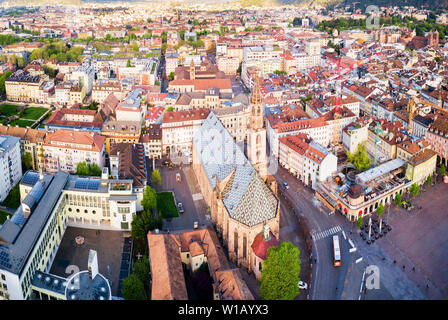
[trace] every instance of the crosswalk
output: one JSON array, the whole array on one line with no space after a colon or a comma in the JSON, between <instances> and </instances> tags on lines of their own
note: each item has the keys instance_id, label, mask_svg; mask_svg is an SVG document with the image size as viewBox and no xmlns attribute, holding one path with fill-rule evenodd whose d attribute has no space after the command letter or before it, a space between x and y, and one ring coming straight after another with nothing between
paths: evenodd
<instances>
[{"instance_id":1,"label":"crosswalk","mask_svg":"<svg viewBox=\"0 0 448 320\"><path fill-rule=\"evenodd\" d=\"M314 231L311 235L313 239L314 240L316 241L327 237L335 234L341 231L342 230L340 226L335 226L335 227L319 232Z\"/></svg>"}]
</instances>

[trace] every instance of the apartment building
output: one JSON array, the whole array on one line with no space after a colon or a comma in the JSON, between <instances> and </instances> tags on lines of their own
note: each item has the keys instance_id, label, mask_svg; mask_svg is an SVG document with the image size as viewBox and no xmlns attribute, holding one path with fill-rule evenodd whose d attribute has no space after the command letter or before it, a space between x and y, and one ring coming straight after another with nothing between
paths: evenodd
<instances>
[{"instance_id":1,"label":"apartment building","mask_svg":"<svg viewBox=\"0 0 448 320\"><path fill-rule=\"evenodd\" d=\"M165 56L165 62L166 64L165 68L165 72L167 76L172 72L174 73L176 69L179 65L179 57L177 53L175 52L167 52L167 54Z\"/></svg>"},{"instance_id":2,"label":"apartment building","mask_svg":"<svg viewBox=\"0 0 448 320\"><path fill-rule=\"evenodd\" d=\"M71 173L76 172L77 164L84 161L87 164L95 164L102 168L104 160L105 141L105 137L97 133L62 129L47 133L44 144L45 167L47 172L56 172L60 170Z\"/></svg>"},{"instance_id":3,"label":"apartment building","mask_svg":"<svg viewBox=\"0 0 448 320\"><path fill-rule=\"evenodd\" d=\"M11 189L18 183L21 178L22 174L21 160L20 143L20 139L12 136L0 135L0 202L4 201L8 195Z\"/></svg>"},{"instance_id":4,"label":"apartment building","mask_svg":"<svg viewBox=\"0 0 448 320\"><path fill-rule=\"evenodd\" d=\"M357 149L359 144L367 142L368 138L368 125L361 122L354 122L343 128L342 133L342 141L344 149L351 153L355 153Z\"/></svg>"},{"instance_id":5,"label":"apartment building","mask_svg":"<svg viewBox=\"0 0 448 320\"><path fill-rule=\"evenodd\" d=\"M99 103L103 103L110 94L113 94L120 101L123 97L121 82L118 81L100 80L93 85L92 92L92 101L95 101Z\"/></svg>"},{"instance_id":6,"label":"apartment building","mask_svg":"<svg viewBox=\"0 0 448 320\"><path fill-rule=\"evenodd\" d=\"M146 157L159 159L162 157L162 130L160 124L149 124L146 128L146 133L141 134L139 142L144 146L145 153Z\"/></svg>"},{"instance_id":7,"label":"apartment building","mask_svg":"<svg viewBox=\"0 0 448 320\"><path fill-rule=\"evenodd\" d=\"M126 121L108 120L102 125L101 135L105 137L105 151L109 153L113 144L122 142L137 143L139 142L141 130L141 123L136 121Z\"/></svg>"},{"instance_id":8,"label":"apartment building","mask_svg":"<svg viewBox=\"0 0 448 320\"><path fill-rule=\"evenodd\" d=\"M46 131L28 128L24 128L0 125L0 135L5 135L15 137L20 139L20 152L22 156L26 153L30 153L32 160L32 164L34 171L44 167L43 147L44 141L46 135Z\"/></svg>"},{"instance_id":9,"label":"apartment building","mask_svg":"<svg viewBox=\"0 0 448 320\"><path fill-rule=\"evenodd\" d=\"M179 153L191 153L193 137L209 114L211 110L207 109L197 109L197 110L165 112L162 125L162 154Z\"/></svg>"},{"instance_id":10,"label":"apartment building","mask_svg":"<svg viewBox=\"0 0 448 320\"><path fill-rule=\"evenodd\" d=\"M310 185L314 190L316 182L321 182L332 176L337 170L337 157L331 153L325 148L311 139L308 135L301 133L301 134L288 136L280 138L279 159L279 163L287 169L305 185Z\"/></svg>"},{"instance_id":11,"label":"apartment building","mask_svg":"<svg viewBox=\"0 0 448 320\"><path fill-rule=\"evenodd\" d=\"M27 72L23 70L18 70L5 80L5 84L6 94L7 100L11 101L24 102L32 102L39 103L41 100L40 90L39 89L43 81L40 76L32 76Z\"/></svg>"},{"instance_id":12,"label":"apartment building","mask_svg":"<svg viewBox=\"0 0 448 320\"><path fill-rule=\"evenodd\" d=\"M431 145L431 149L435 151L445 164L446 166L448 163L448 120L442 119L437 119L431 124L430 124L426 134L425 140Z\"/></svg>"}]
</instances>

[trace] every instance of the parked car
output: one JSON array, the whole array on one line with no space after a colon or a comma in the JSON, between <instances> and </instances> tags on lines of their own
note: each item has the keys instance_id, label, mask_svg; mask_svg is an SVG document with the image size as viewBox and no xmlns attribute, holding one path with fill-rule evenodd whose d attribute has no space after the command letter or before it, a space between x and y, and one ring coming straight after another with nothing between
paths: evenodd
<instances>
[{"instance_id":1,"label":"parked car","mask_svg":"<svg viewBox=\"0 0 448 320\"><path fill-rule=\"evenodd\" d=\"M194 229L198 229L199 224L198 221L195 221L194 224Z\"/></svg>"},{"instance_id":2,"label":"parked car","mask_svg":"<svg viewBox=\"0 0 448 320\"><path fill-rule=\"evenodd\" d=\"M178 209L179 213L184 213L183 205L180 201L177 206L178 206Z\"/></svg>"},{"instance_id":3,"label":"parked car","mask_svg":"<svg viewBox=\"0 0 448 320\"><path fill-rule=\"evenodd\" d=\"M177 182L181 182L181 177L180 173L176 173L176 180Z\"/></svg>"},{"instance_id":4,"label":"parked car","mask_svg":"<svg viewBox=\"0 0 448 320\"><path fill-rule=\"evenodd\" d=\"M284 185L285 189L289 189L289 186L287 182L283 182L283 187Z\"/></svg>"},{"instance_id":5,"label":"parked car","mask_svg":"<svg viewBox=\"0 0 448 320\"><path fill-rule=\"evenodd\" d=\"M306 290L308 287L307 283L302 281L299 281L298 284L299 289L301 289Z\"/></svg>"}]
</instances>

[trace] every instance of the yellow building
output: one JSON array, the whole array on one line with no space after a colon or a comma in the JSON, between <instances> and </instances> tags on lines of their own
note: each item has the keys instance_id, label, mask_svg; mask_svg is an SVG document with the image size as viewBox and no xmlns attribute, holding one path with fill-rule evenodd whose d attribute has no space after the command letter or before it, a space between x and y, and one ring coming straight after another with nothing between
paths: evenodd
<instances>
[{"instance_id":1,"label":"yellow building","mask_svg":"<svg viewBox=\"0 0 448 320\"><path fill-rule=\"evenodd\" d=\"M137 121L108 121L103 124L101 135L106 136L105 145L105 151L109 154L112 144L124 142L131 143L138 143L140 138L141 128L141 124Z\"/></svg>"},{"instance_id":2,"label":"yellow building","mask_svg":"<svg viewBox=\"0 0 448 320\"><path fill-rule=\"evenodd\" d=\"M436 169L437 153L430 149L424 149L423 151L416 154L409 160L406 172L406 178L416 183L420 184L424 183L428 176L433 175Z\"/></svg>"}]
</instances>

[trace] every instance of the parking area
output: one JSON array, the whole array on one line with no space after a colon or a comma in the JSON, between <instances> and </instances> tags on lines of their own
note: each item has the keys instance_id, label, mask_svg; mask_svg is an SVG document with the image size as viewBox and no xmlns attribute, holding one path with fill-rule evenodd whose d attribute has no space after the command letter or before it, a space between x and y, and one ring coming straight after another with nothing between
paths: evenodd
<instances>
[{"instance_id":1,"label":"parking area","mask_svg":"<svg viewBox=\"0 0 448 320\"><path fill-rule=\"evenodd\" d=\"M390 211L389 222L393 229L384 240L378 242L385 251L395 260L395 264L402 269L429 299L442 299L448 296L448 242L448 211L446 207L446 196L448 192L448 184L435 184L411 201L415 208L410 211L393 206ZM419 205L423 209L418 209Z\"/></svg>"},{"instance_id":2,"label":"parking area","mask_svg":"<svg viewBox=\"0 0 448 320\"><path fill-rule=\"evenodd\" d=\"M207 221L205 217L207 207L203 199L194 173L190 165L175 166L172 168L165 166L161 166L159 162L156 166L160 171L162 179L162 188L158 191L170 191L174 192L176 204L180 202L183 204L184 213L179 213L179 217L171 219L170 221L165 220L164 229L173 230L192 228L196 220L200 223ZM180 182L175 178L178 173L181 177Z\"/></svg>"},{"instance_id":3,"label":"parking area","mask_svg":"<svg viewBox=\"0 0 448 320\"><path fill-rule=\"evenodd\" d=\"M69 277L73 271L66 273L72 268L66 269L71 265L76 266L82 271L87 270L89 250L96 250L98 255L99 272L108 279L112 281L112 295L118 295L120 272L122 266L123 250L124 240L123 233L119 231L114 231L87 229L68 227L65 232L57 253L49 273L63 277ZM82 246L76 244L75 239L78 236L82 236L86 240ZM126 268L127 264L122 267Z\"/></svg>"}]
</instances>

